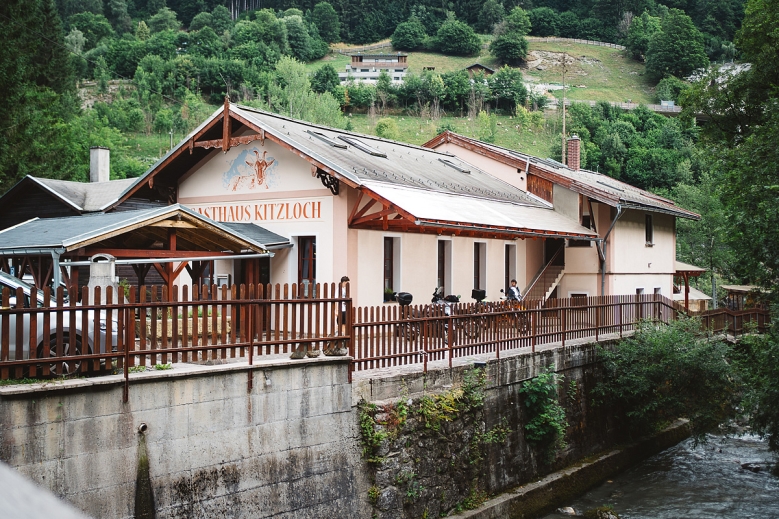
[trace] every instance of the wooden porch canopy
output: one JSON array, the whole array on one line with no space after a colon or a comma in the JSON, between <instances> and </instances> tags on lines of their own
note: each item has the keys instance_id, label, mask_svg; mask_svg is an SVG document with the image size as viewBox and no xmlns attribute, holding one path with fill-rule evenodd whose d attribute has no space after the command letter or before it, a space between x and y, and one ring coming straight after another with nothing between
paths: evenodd
<instances>
[{"instance_id":1,"label":"wooden porch canopy","mask_svg":"<svg viewBox=\"0 0 779 519\"><path fill-rule=\"evenodd\" d=\"M36 218L0 232L0 256L3 260L0 266L3 270L9 271L9 260L19 278L26 271L30 271L37 286L44 286L54 282L55 287L63 278L69 286L77 282L77 269L67 270L61 262L74 262L88 259L96 254L108 254L132 264L141 282L153 265L170 289L182 271L186 268L193 280L199 278L209 261L218 258L260 257L272 255L263 244L234 229L213 221L189 209L176 205L146 210L106 213L60 218L42 219Z\"/></svg>"},{"instance_id":2,"label":"wooden porch canopy","mask_svg":"<svg viewBox=\"0 0 779 519\"><path fill-rule=\"evenodd\" d=\"M675 277L678 277L682 279L684 283L685 296L684 300L685 310L689 312L689 295L690 291L689 282L689 277L698 277L707 270L705 269L675 260Z\"/></svg>"}]
</instances>

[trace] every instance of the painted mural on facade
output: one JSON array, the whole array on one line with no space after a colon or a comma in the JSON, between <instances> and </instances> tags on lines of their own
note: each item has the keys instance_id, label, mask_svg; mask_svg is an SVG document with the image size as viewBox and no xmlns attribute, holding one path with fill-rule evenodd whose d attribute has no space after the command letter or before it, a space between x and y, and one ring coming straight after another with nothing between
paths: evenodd
<instances>
[{"instance_id":1,"label":"painted mural on facade","mask_svg":"<svg viewBox=\"0 0 779 519\"><path fill-rule=\"evenodd\" d=\"M242 150L238 157L231 162L229 168L223 175L223 187L228 191L242 191L246 189L253 190L263 187L267 190L277 182L275 170L278 163L277 159L268 155L267 149L261 152L258 148L254 147L249 149Z\"/></svg>"}]
</instances>

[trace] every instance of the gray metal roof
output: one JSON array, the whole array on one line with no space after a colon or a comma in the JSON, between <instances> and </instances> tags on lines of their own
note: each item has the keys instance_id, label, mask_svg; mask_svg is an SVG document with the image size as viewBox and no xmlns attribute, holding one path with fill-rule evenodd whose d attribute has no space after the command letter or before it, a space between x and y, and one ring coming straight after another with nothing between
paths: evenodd
<instances>
[{"instance_id":1,"label":"gray metal roof","mask_svg":"<svg viewBox=\"0 0 779 519\"><path fill-rule=\"evenodd\" d=\"M126 232L169 217L176 212L200 221L206 226L214 227L231 236L237 241L244 242L255 250L266 252L266 247L249 235L239 234L224 224L217 222L178 204L168 206L153 209L106 213L96 213L79 216L41 219L36 218L7 229L0 231L0 255L23 254L47 254L52 251L62 253L82 247L99 240L103 236L114 235L118 232Z\"/></svg>"},{"instance_id":2,"label":"gray metal roof","mask_svg":"<svg viewBox=\"0 0 779 519\"><path fill-rule=\"evenodd\" d=\"M289 239L252 223L226 222L221 222L222 225L229 228L234 232L239 235L252 239L257 242L263 244L267 250L272 250L290 247L293 246Z\"/></svg>"},{"instance_id":3,"label":"gray metal roof","mask_svg":"<svg viewBox=\"0 0 779 519\"><path fill-rule=\"evenodd\" d=\"M56 196L80 211L87 212L94 212L102 210L103 206L116 200L124 191L139 179L135 178L92 183L40 178L29 176L30 179L39 184Z\"/></svg>"},{"instance_id":4,"label":"gray metal roof","mask_svg":"<svg viewBox=\"0 0 779 519\"><path fill-rule=\"evenodd\" d=\"M599 192L603 196L599 198L601 202L611 205L618 203L624 207L660 212L680 217L694 219L700 219L699 215L678 206L671 200L633 186L603 174L583 169L574 170L559 162L551 159L543 159L457 134L452 134L456 139L461 139L481 148L488 149L510 158L526 161L540 169L558 175L567 179L571 182L571 187L574 191L579 187L586 187L588 192Z\"/></svg>"},{"instance_id":5,"label":"gray metal roof","mask_svg":"<svg viewBox=\"0 0 779 519\"><path fill-rule=\"evenodd\" d=\"M551 207L542 201L472 165L448 153L442 153L422 147L361 134L319 126L242 106L232 106L231 109L243 117L286 141L290 145L312 156L359 185L363 185L367 182L377 182L442 193L464 195L537 207ZM374 150L375 155L360 149L360 143Z\"/></svg>"}]
</instances>

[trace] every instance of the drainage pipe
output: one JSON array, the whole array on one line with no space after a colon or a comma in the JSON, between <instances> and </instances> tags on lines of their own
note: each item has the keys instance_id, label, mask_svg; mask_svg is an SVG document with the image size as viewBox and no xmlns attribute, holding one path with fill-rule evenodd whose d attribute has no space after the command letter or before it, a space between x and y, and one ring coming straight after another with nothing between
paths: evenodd
<instances>
[{"instance_id":1,"label":"drainage pipe","mask_svg":"<svg viewBox=\"0 0 779 519\"><path fill-rule=\"evenodd\" d=\"M608 230L603 239L599 241L597 245L601 245L598 250L600 254L601 274L601 295L605 295L605 280L606 258L606 242L617 221L623 213L621 203L616 205L617 212Z\"/></svg>"}]
</instances>

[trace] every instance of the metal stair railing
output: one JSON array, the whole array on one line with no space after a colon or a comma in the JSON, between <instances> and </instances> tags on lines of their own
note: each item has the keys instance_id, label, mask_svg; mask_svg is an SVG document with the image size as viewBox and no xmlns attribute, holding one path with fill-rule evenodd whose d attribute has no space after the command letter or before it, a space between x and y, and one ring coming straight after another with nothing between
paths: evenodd
<instances>
[{"instance_id":1,"label":"metal stair railing","mask_svg":"<svg viewBox=\"0 0 779 519\"><path fill-rule=\"evenodd\" d=\"M563 248L560 248L536 275L531 282L526 288L520 298L522 300L529 297L534 288L539 287L545 287L544 291L541 293L541 297L545 299L546 292L550 286L564 269L564 265L553 265L558 256L562 253Z\"/></svg>"}]
</instances>

